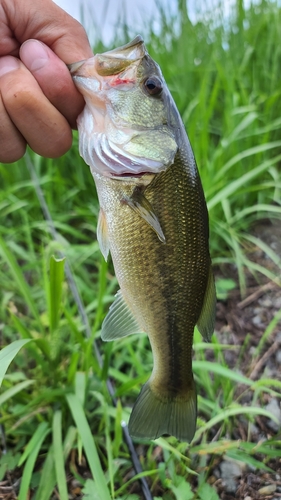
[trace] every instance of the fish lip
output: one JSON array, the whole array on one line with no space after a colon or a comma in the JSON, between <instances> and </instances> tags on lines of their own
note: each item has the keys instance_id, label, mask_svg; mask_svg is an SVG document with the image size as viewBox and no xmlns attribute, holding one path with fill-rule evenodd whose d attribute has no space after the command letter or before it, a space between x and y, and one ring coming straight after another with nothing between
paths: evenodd
<instances>
[{"instance_id":1,"label":"fish lip","mask_svg":"<svg viewBox=\"0 0 281 500\"><path fill-rule=\"evenodd\" d=\"M85 60L83 60L69 64L66 65L69 70L71 75L74 75L81 67L87 60L86 58Z\"/></svg>"},{"instance_id":2,"label":"fish lip","mask_svg":"<svg viewBox=\"0 0 281 500\"><path fill-rule=\"evenodd\" d=\"M97 53L91 58L72 63L67 65L68 68L72 77L80 76L84 78L91 78L95 75L96 77L113 76L117 75L121 73L134 63L141 60L147 53L143 39L139 34L130 42L122 46L101 54Z\"/></svg>"},{"instance_id":3,"label":"fish lip","mask_svg":"<svg viewBox=\"0 0 281 500\"><path fill-rule=\"evenodd\" d=\"M145 175L151 174L151 172L148 172L145 171L135 174L131 172L129 173L128 173L117 174L111 173L111 175L114 179L119 178L121 179L126 178L140 178L144 176Z\"/></svg>"},{"instance_id":4,"label":"fish lip","mask_svg":"<svg viewBox=\"0 0 281 500\"><path fill-rule=\"evenodd\" d=\"M141 35L137 35L132 41L122 46L103 53L102 55L106 57L121 59L135 60L141 58L147 52L144 45L144 41ZM123 53L127 53L126 55ZM99 56L99 54L96 55Z\"/></svg>"},{"instance_id":5,"label":"fish lip","mask_svg":"<svg viewBox=\"0 0 281 500\"><path fill-rule=\"evenodd\" d=\"M96 63L95 68L98 75L103 76L114 76L119 74L136 64L144 58L147 54L143 39L139 34L133 41L127 44L109 51L105 52L102 54L96 54Z\"/></svg>"},{"instance_id":6,"label":"fish lip","mask_svg":"<svg viewBox=\"0 0 281 500\"><path fill-rule=\"evenodd\" d=\"M141 35L138 34L133 40L122 46L118 48L112 49L112 50L108 52L111 52L118 51L130 48L136 45L139 45L140 43L144 43L144 40Z\"/></svg>"}]
</instances>

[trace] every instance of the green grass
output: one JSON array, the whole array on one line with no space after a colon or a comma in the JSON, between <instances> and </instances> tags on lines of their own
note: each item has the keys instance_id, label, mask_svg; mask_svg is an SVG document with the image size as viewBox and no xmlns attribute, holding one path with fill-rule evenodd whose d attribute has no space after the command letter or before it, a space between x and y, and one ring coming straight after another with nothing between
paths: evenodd
<instances>
[{"instance_id":1,"label":"green grass","mask_svg":"<svg viewBox=\"0 0 281 500\"><path fill-rule=\"evenodd\" d=\"M16 475L22 477L18 499L25 500L30 487L36 500L49 500L55 487L61 500L67 499L67 480L69 473L81 482L86 499L137 499L132 489L138 479L132 476L132 462L122 434L122 421L128 421L131 405L151 370L152 357L146 336L128 337L113 343L98 345L104 359L102 368L92 342L98 340L101 322L118 286L110 262L107 266L101 256L96 239L98 206L94 183L88 168L78 155L77 138L75 133L73 147L67 155L54 162L29 153L54 222L57 240L53 239L51 226L44 219L26 158L10 166L0 164L0 330L1 334L0 375L2 382L0 423L5 432L8 453L0 458L0 482L7 471L17 468ZM263 1L245 10L239 0L227 22L221 23L219 17L206 16L194 26L188 21L182 2L178 2L178 13L175 21L162 12L161 34L156 36L147 26L145 36L149 51L160 65L186 125L198 164L209 208L211 231L210 245L214 264L232 263L237 269L241 294L245 294L249 270L258 280L262 273L269 279L277 279L277 274L253 262L246 251L254 245L267 254L269 261L280 267L280 259L270 247L249 233L254 222L264 218L280 220L281 168L281 97L280 76L281 54L281 10L275 2ZM269 416L263 405L265 394L280 397L281 382L271 379L252 380L240 373L239 356L236 370L230 369L225 360L225 352L234 346L220 345L215 334L210 344L204 344L196 331L194 369L198 392L199 416L195 441L189 446L170 437L147 443L141 462L143 470L137 475L147 477L154 497L167 499L219 499L214 488L207 482L214 463L223 456L241 460L258 470L269 470L269 460L281 452L279 436L256 444L251 434L251 425L258 416ZM82 321L71 287L64 276L66 262L75 277L75 282L85 306L88 324ZM280 318L279 312L266 329L251 358L253 363L263 351ZM248 422L248 440L237 439L235 429L242 418ZM105 382L109 376L116 387L117 407L113 405ZM135 34L130 27L124 27L124 36L116 37L116 46ZM223 298L234 285L232 280L218 283ZM91 479L84 480L81 471L86 462ZM248 349L246 331L243 349ZM252 405L244 404L250 394Z\"/></svg>"}]
</instances>

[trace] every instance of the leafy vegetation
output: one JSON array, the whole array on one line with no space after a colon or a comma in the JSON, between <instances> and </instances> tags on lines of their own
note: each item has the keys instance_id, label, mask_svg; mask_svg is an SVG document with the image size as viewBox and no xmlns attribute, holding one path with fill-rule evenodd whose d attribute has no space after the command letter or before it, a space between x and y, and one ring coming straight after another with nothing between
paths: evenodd
<instances>
[{"instance_id":1,"label":"leafy vegetation","mask_svg":"<svg viewBox=\"0 0 281 500\"><path fill-rule=\"evenodd\" d=\"M251 437L251 426L257 416L274 417L262 406L263 394L280 397L281 382L271 379L254 380L240 372L239 359L235 370L228 368L225 355L233 346L219 343L215 334L210 344L204 344L196 330L194 369L198 391L199 414L197 430L193 444L179 443L172 437L146 443L144 453L139 449L143 471L134 476L131 459L122 434L122 426L128 419L131 405L151 370L152 356L146 336L130 337L104 345L98 341L101 322L116 290L117 284L111 264L103 261L96 240L98 205L94 184L88 168L79 157L76 134L71 152L58 160L43 159L33 154L10 166L0 164L1 187L0 194L0 326L2 350L0 356L2 455L0 459L0 481L11 469L18 484L18 500L25 500L30 489L37 500L50 500L55 487L61 500L67 500L69 475L75 478L88 499L139 499L132 489L140 477L147 477L154 498L177 499L218 499L216 491L208 482L209 469L218 457L227 456L244 462L255 469L270 470L269 460L281 451L278 437L256 443ZM237 1L229 17L223 20L219 10L201 16L196 25L190 22L183 2L179 0L175 18L161 10L161 34L156 36L147 26L145 36L150 54L160 65L186 125L199 167L209 209L211 228L211 251L215 265L230 263L237 267L241 294L245 294L247 284L246 271L276 281L276 274L250 259L247 251L251 246L260 247L274 264L280 266L280 257L260 239L249 234L252 224L261 218L280 219L281 169L281 129L280 44L281 10L275 2L262 0L244 9L242 0ZM279 313L266 330L253 355L253 360L262 351L280 317ZM45 221L36 189L37 178L54 222ZM234 430L240 419L247 419L248 441L236 440ZM115 46L136 34L128 25L116 38ZM75 283L85 307L82 311L73 282L64 278L64 269L75 277ZM223 298L233 286L233 280L217 283ZM107 378L114 380L116 407L108 393ZM82 472L86 468L91 472L85 477ZM244 404L248 394L252 404ZM246 336L242 350L248 348ZM97 350L102 351L102 365Z\"/></svg>"}]
</instances>

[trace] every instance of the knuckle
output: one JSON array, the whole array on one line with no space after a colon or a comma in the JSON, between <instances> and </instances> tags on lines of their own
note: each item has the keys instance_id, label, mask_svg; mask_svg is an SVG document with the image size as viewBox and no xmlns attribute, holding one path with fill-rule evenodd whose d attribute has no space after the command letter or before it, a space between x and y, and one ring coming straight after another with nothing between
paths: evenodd
<instances>
[{"instance_id":1,"label":"knuckle","mask_svg":"<svg viewBox=\"0 0 281 500\"><path fill-rule=\"evenodd\" d=\"M70 129L66 131L54 142L53 147L53 152L51 157L53 158L57 158L63 155L71 148L72 144L72 134Z\"/></svg>"},{"instance_id":2,"label":"knuckle","mask_svg":"<svg viewBox=\"0 0 281 500\"><path fill-rule=\"evenodd\" d=\"M34 91L31 90L33 89L19 82L11 82L11 84L6 87L2 94L4 103L6 108L10 109L11 108L16 112L20 112L22 109L27 108L34 107L35 102L34 95Z\"/></svg>"},{"instance_id":3,"label":"knuckle","mask_svg":"<svg viewBox=\"0 0 281 500\"><path fill-rule=\"evenodd\" d=\"M14 123L19 123L24 120L24 115L37 115L40 104L44 99L44 95L38 84L32 75L25 69L19 69L18 71L14 71L3 77L1 83L1 93L3 104L9 116L10 116Z\"/></svg>"},{"instance_id":4,"label":"knuckle","mask_svg":"<svg viewBox=\"0 0 281 500\"><path fill-rule=\"evenodd\" d=\"M71 148L72 142L72 135L70 127L67 126L59 129L55 127L49 130L49 134L47 133L45 134L44 139L39 141L36 145L30 144L32 148L36 153L45 157L52 158L57 158L63 155Z\"/></svg>"},{"instance_id":5,"label":"knuckle","mask_svg":"<svg viewBox=\"0 0 281 500\"><path fill-rule=\"evenodd\" d=\"M69 76L67 75L63 75L64 77L57 78L57 80L51 85L46 89L46 92L50 101L53 102L59 101L60 102L68 101L70 90L70 82L65 78Z\"/></svg>"},{"instance_id":6,"label":"knuckle","mask_svg":"<svg viewBox=\"0 0 281 500\"><path fill-rule=\"evenodd\" d=\"M75 25L75 30L77 33L78 38L80 34L80 36L82 40L84 39L88 40L87 34L85 29L81 23L79 23L75 18L76 27Z\"/></svg>"},{"instance_id":7,"label":"knuckle","mask_svg":"<svg viewBox=\"0 0 281 500\"><path fill-rule=\"evenodd\" d=\"M0 158L0 162L3 163L13 163L19 160L24 156L26 149L26 144L22 143L16 145L13 143L10 148L5 148L1 149Z\"/></svg>"}]
</instances>

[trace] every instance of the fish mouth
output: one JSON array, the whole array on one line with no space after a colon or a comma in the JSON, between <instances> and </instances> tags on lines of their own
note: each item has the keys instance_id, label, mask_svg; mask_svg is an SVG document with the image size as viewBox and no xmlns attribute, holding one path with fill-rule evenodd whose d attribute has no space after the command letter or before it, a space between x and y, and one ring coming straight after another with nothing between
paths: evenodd
<instances>
[{"instance_id":1,"label":"fish mouth","mask_svg":"<svg viewBox=\"0 0 281 500\"><path fill-rule=\"evenodd\" d=\"M111 176L117 178L115 177L121 178L125 178L129 177L136 178L140 178L146 175L152 174L150 173L152 172L148 172L144 171L144 172L137 173L135 174L132 172L128 173L124 173L118 174L112 173Z\"/></svg>"},{"instance_id":2,"label":"fish mouth","mask_svg":"<svg viewBox=\"0 0 281 500\"><path fill-rule=\"evenodd\" d=\"M139 34L135 39L127 44L101 54L95 54L92 58L80 61L67 65L68 68L72 77L90 77L95 73L100 76L113 76L122 72L133 63L142 59L147 53L143 39Z\"/></svg>"},{"instance_id":3,"label":"fish mouth","mask_svg":"<svg viewBox=\"0 0 281 500\"><path fill-rule=\"evenodd\" d=\"M93 172L115 179L137 179L146 176L150 176L165 170L170 162L165 157L150 151L154 145L150 138L148 148L145 147L145 138L140 137L140 141L131 141L136 136L148 133L146 125L139 124L135 118L126 121L117 105L115 112L109 112L114 104L114 96L120 95L124 98L125 93L137 87L142 81L144 72L148 71L147 67L150 63L142 36L138 35L135 39L127 44L101 54L97 54L90 59L79 61L68 66L76 86L85 98L86 104L83 116L78 117L79 140L80 153ZM155 71L158 71L154 63L151 63ZM170 155L169 145L171 141L169 136L168 151Z\"/></svg>"},{"instance_id":4,"label":"fish mouth","mask_svg":"<svg viewBox=\"0 0 281 500\"><path fill-rule=\"evenodd\" d=\"M118 68L118 64L123 62L127 66L133 62L138 60L144 57L147 53L145 47L143 38L139 34L130 42L120 47L113 49L102 54L96 54L97 59L102 63L111 60L112 64L116 63ZM102 66L100 69L102 70Z\"/></svg>"},{"instance_id":5,"label":"fish mouth","mask_svg":"<svg viewBox=\"0 0 281 500\"><path fill-rule=\"evenodd\" d=\"M70 72L71 76L74 76L78 71L88 59L84 59L86 60L83 60L69 64L66 65ZM91 59L93 59L92 57Z\"/></svg>"}]
</instances>

